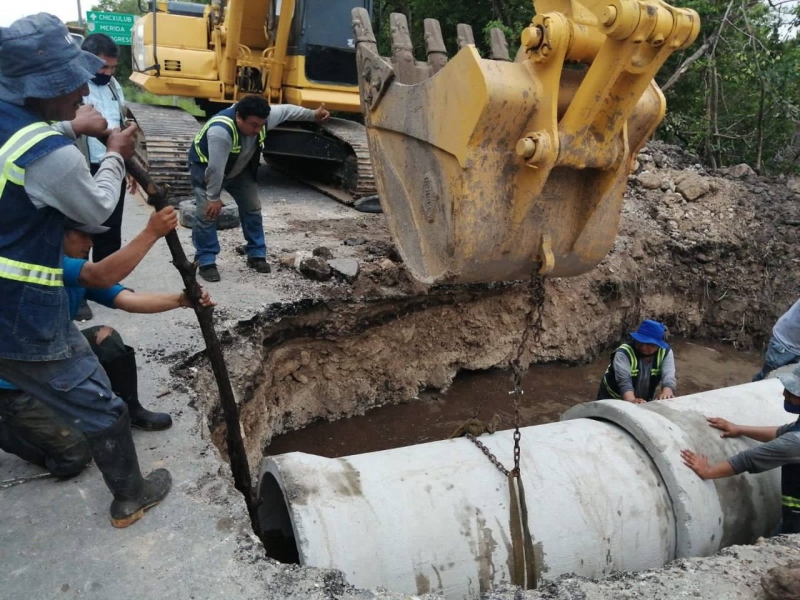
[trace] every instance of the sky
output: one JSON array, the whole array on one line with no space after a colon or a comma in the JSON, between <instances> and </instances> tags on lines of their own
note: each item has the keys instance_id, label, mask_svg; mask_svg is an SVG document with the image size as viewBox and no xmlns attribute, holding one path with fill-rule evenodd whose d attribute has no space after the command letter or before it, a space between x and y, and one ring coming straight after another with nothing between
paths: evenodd
<instances>
[{"instance_id":1,"label":"sky","mask_svg":"<svg viewBox=\"0 0 800 600\"><path fill-rule=\"evenodd\" d=\"M22 1L6 0L0 0L0 26L7 26L19 18L40 12L46 12L58 16L62 21L77 20L78 16L78 0L26 0ZM93 4L92 0L81 0L81 7L85 17L86 10Z\"/></svg>"}]
</instances>

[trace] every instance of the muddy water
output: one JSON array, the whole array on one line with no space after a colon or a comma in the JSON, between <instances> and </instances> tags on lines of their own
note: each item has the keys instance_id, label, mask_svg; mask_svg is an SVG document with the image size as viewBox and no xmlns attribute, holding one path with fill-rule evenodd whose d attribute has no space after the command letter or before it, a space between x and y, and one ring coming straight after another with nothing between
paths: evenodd
<instances>
[{"instance_id":1,"label":"muddy water","mask_svg":"<svg viewBox=\"0 0 800 600\"><path fill-rule=\"evenodd\" d=\"M497 370L461 373L445 393L421 392L419 400L410 403L373 409L365 415L331 422L320 421L300 430L276 437L265 450L265 456L297 451L333 458L446 439L468 418L475 417L485 421L499 419L499 429L511 428L513 421L512 398L508 395L513 386L508 371ZM526 426L554 422L566 410L576 404L594 399L609 358L605 356L590 364L574 366L556 364L532 365L523 378L522 423ZM679 341L674 343L679 394L684 395L748 382L761 366L761 356L753 352L740 352L728 346L694 341Z\"/></svg>"}]
</instances>

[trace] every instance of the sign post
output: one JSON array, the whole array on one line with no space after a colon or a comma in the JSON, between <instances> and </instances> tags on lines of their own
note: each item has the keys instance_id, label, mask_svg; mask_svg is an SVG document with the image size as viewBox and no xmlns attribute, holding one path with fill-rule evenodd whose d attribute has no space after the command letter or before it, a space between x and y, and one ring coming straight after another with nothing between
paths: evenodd
<instances>
[{"instance_id":1,"label":"sign post","mask_svg":"<svg viewBox=\"0 0 800 600\"><path fill-rule=\"evenodd\" d=\"M109 36L118 45L131 45L131 34L136 15L130 14L107 12L87 11L87 20L89 33L103 33Z\"/></svg>"}]
</instances>

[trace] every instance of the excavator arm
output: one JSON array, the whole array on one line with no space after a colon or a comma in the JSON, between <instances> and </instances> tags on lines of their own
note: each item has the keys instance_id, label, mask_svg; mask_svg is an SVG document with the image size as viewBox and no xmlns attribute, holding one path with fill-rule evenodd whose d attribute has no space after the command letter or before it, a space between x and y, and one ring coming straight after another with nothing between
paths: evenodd
<instances>
[{"instance_id":1,"label":"excavator arm","mask_svg":"<svg viewBox=\"0 0 800 600\"><path fill-rule=\"evenodd\" d=\"M492 30L492 58L480 58L469 25L458 25L458 53L449 61L438 21L425 19L426 62L415 61L405 16L391 14L392 57L380 57L367 11L353 9L361 100L379 195L395 241L411 273L425 283L484 282L523 279L537 273L555 276L575 276L591 270L606 256L616 237L625 188L635 157L665 115L665 101L653 77L671 53L691 45L699 33L700 19L695 11L675 8L659 0L534 0L536 15L521 35L521 46L515 62L510 62L503 32Z\"/></svg>"}]
</instances>

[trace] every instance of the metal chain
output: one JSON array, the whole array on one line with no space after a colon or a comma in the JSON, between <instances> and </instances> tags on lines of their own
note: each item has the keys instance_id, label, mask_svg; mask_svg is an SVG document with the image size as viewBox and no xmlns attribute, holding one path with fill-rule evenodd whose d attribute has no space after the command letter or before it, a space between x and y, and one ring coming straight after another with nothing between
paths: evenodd
<instances>
[{"instance_id":1,"label":"metal chain","mask_svg":"<svg viewBox=\"0 0 800 600\"><path fill-rule=\"evenodd\" d=\"M540 342L542 327L542 320L545 296L544 277L538 274L539 264L534 271L529 284L529 294L530 308L526 316L526 322L516 354L511 362L513 389L509 394L513 395L514 417L514 447L513 451L514 465L512 472L505 468L491 451L472 434L467 433L465 437L474 443L489 459L498 470L506 476L512 473L518 476L520 472L521 411L522 377L525 370L521 364L521 359L531 334L536 345Z\"/></svg>"}]
</instances>

